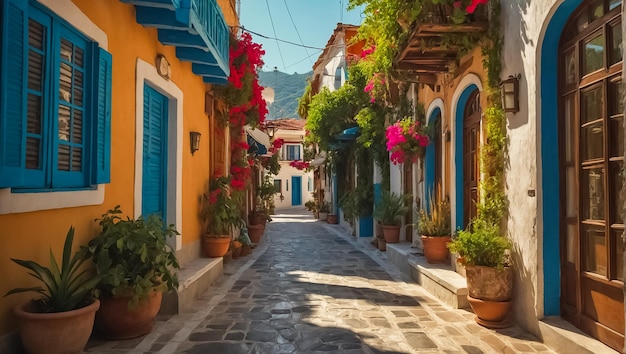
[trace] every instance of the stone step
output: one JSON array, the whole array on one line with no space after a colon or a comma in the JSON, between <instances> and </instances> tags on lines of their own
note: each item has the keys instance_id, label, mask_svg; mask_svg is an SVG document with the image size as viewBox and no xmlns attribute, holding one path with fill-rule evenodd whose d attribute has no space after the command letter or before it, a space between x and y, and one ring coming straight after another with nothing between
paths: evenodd
<instances>
[{"instance_id":1,"label":"stone step","mask_svg":"<svg viewBox=\"0 0 626 354\"><path fill-rule=\"evenodd\" d=\"M200 296L214 283L222 276L223 270L223 260L220 256L219 258L198 258L189 262L178 271L179 286L176 292L172 291L164 294L161 308L159 314L162 315L172 315L188 311L192 306L194 301Z\"/></svg>"},{"instance_id":2,"label":"stone step","mask_svg":"<svg viewBox=\"0 0 626 354\"><path fill-rule=\"evenodd\" d=\"M543 343L559 354L595 354L599 353L612 354L617 354L618 352L607 346L595 339L585 334L570 323L560 317L547 317L539 321L539 328Z\"/></svg>"},{"instance_id":3,"label":"stone step","mask_svg":"<svg viewBox=\"0 0 626 354\"><path fill-rule=\"evenodd\" d=\"M470 308L467 298L468 293L466 279L461 275L453 270L449 264L431 264L427 262L425 257L420 255L409 254L408 258L408 262L411 278L419 284L426 290L446 304L454 308Z\"/></svg>"},{"instance_id":4,"label":"stone step","mask_svg":"<svg viewBox=\"0 0 626 354\"><path fill-rule=\"evenodd\" d=\"M399 243L387 243L386 248L387 257L390 262L403 273L408 276L441 301L453 308L469 308L469 304L466 297L468 293L465 277L454 271L449 264L429 264L417 248L413 248L410 242L401 242Z\"/></svg>"}]
</instances>

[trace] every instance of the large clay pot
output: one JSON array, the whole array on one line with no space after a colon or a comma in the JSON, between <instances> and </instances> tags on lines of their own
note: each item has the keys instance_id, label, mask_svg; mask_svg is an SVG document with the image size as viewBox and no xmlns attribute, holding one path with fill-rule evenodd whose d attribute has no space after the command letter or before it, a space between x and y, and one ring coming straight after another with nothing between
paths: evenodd
<instances>
[{"instance_id":1,"label":"large clay pot","mask_svg":"<svg viewBox=\"0 0 626 354\"><path fill-rule=\"evenodd\" d=\"M17 318L20 337L25 351L32 354L56 354L81 353L86 345L92 332L95 314L100 306L100 302L97 298L92 303L82 308L70 311L55 313L40 313L34 312L34 306L32 302L25 303L14 308L14 312Z\"/></svg>"},{"instance_id":2,"label":"large clay pot","mask_svg":"<svg viewBox=\"0 0 626 354\"><path fill-rule=\"evenodd\" d=\"M501 269L483 266L469 265L465 267L468 287L468 301L476 316L477 323L488 328L504 328L510 326L511 322L507 321L507 317L512 305L513 272L511 267L505 267Z\"/></svg>"},{"instance_id":3,"label":"large clay pot","mask_svg":"<svg viewBox=\"0 0 626 354\"><path fill-rule=\"evenodd\" d=\"M319 212L319 220L322 221L327 221L329 213L327 212Z\"/></svg>"},{"instance_id":4,"label":"large clay pot","mask_svg":"<svg viewBox=\"0 0 626 354\"><path fill-rule=\"evenodd\" d=\"M259 243L261 238L264 233L266 227L262 224L257 224L259 225L250 224L252 225L248 225L248 234L251 241L251 242L255 243Z\"/></svg>"},{"instance_id":5,"label":"large clay pot","mask_svg":"<svg viewBox=\"0 0 626 354\"><path fill-rule=\"evenodd\" d=\"M384 238L387 243L398 243L399 241L400 230L400 226L396 225L382 225L383 232Z\"/></svg>"},{"instance_id":6,"label":"large clay pot","mask_svg":"<svg viewBox=\"0 0 626 354\"><path fill-rule=\"evenodd\" d=\"M327 222L330 224L337 224L338 222L338 216L335 214L328 214L327 218Z\"/></svg>"},{"instance_id":7,"label":"large clay pot","mask_svg":"<svg viewBox=\"0 0 626 354\"><path fill-rule=\"evenodd\" d=\"M157 314L160 308L162 299L162 292L155 288L150 292L148 297L139 301L137 305L129 305L130 296L106 296L101 298L102 305L96 315L95 324L95 329L97 333L105 339L116 340L135 338L149 333L152 329Z\"/></svg>"},{"instance_id":8,"label":"large clay pot","mask_svg":"<svg viewBox=\"0 0 626 354\"><path fill-rule=\"evenodd\" d=\"M207 257L211 257L215 258L218 257L222 257L225 255L229 248L231 237L227 235L221 236L204 235L202 238L202 244L204 253Z\"/></svg>"},{"instance_id":9,"label":"large clay pot","mask_svg":"<svg viewBox=\"0 0 626 354\"><path fill-rule=\"evenodd\" d=\"M449 252L447 246L447 244L452 241L450 236L426 236L422 235L421 238L423 245L424 254L429 264L430 263L444 263L448 261L449 257Z\"/></svg>"},{"instance_id":10,"label":"large clay pot","mask_svg":"<svg viewBox=\"0 0 626 354\"><path fill-rule=\"evenodd\" d=\"M249 215L249 224L252 225L265 225L267 221L267 215L263 213L253 213Z\"/></svg>"},{"instance_id":11,"label":"large clay pot","mask_svg":"<svg viewBox=\"0 0 626 354\"><path fill-rule=\"evenodd\" d=\"M513 271L511 267L505 267L501 270L491 267L472 265L466 266L466 272L468 288L468 292L471 297L482 300L493 301L506 301L511 300L512 296L513 280Z\"/></svg>"}]
</instances>

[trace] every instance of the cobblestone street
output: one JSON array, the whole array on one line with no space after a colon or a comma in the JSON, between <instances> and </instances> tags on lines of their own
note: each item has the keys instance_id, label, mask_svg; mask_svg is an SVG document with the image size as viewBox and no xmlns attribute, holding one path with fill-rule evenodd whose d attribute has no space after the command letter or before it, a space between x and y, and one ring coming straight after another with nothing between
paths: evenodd
<instances>
[{"instance_id":1,"label":"cobblestone street","mask_svg":"<svg viewBox=\"0 0 626 354\"><path fill-rule=\"evenodd\" d=\"M477 326L470 311L449 309L401 274L385 261L385 256L367 243L350 237L344 228L316 221L303 209L291 209L288 214L275 216L261 242L251 255L232 261L225 265L223 278L195 303L194 311L159 321L151 334L145 337L121 342L91 342L87 352L99 354L120 353L312 353L316 352L349 353L552 353L547 347L516 327L495 331Z\"/></svg>"}]
</instances>

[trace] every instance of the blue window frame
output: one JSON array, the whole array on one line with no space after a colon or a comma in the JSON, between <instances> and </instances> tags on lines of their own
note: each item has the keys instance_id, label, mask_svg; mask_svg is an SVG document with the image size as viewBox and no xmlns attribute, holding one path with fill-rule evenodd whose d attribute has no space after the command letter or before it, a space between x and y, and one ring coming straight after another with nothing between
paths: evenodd
<instances>
[{"instance_id":1,"label":"blue window frame","mask_svg":"<svg viewBox=\"0 0 626 354\"><path fill-rule=\"evenodd\" d=\"M287 153L287 160L292 161L300 160L301 159L300 154L300 146L298 145L286 145Z\"/></svg>"},{"instance_id":2,"label":"blue window frame","mask_svg":"<svg viewBox=\"0 0 626 354\"><path fill-rule=\"evenodd\" d=\"M111 55L84 36L68 23L37 3L20 0L5 0L0 3L2 7L0 88L0 188L12 188L16 191L44 191L85 188L101 183L108 183L110 179L110 157Z\"/></svg>"}]
</instances>

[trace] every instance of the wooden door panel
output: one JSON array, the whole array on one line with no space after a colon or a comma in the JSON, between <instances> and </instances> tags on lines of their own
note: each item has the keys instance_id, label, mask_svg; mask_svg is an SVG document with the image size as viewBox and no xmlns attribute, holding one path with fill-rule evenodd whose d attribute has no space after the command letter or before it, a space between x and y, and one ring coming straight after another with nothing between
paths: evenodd
<instances>
[{"instance_id":1,"label":"wooden door panel","mask_svg":"<svg viewBox=\"0 0 626 354\"><path fill-rule=\"evenodd\" d=\"M590 278L582 278L582 315L594 321L599 322L611 329L620 333L624 333L623 288L610 284L605 284Z\"/></svg>"}]
</instances>

